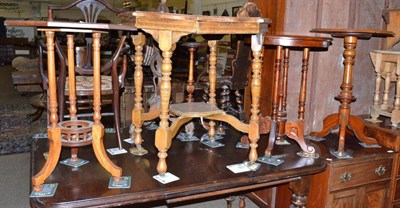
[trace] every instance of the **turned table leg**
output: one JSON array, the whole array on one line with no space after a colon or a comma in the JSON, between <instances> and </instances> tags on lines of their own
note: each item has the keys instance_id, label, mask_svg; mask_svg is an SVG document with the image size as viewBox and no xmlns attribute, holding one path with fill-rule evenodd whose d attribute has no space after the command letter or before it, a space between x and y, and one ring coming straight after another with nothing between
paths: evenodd
<instances>
[{"instance_id":1,"label":"turned table leg","mask_svg":"<svg viewBox=\"0 0 400 208\"><path fill-rule=\"evenodd\" d=\"M57 109L57 101L56 78L55 65L54 42L54 32L50 31L46 31L47 47L47 53L48 58L47 62L48 66L49 96L50 126L48 127L49 153L48 158L42 169L36 175L32 177L32 185L34 186L33 191L40 191L43 189L42 185L46 179L50 176L57 164L60 156L61 148L61 129L57 124L58 120Z\"/></svg>"},{"instance_id":2,"label":"turned table leg","mask_svg":"<svg viewBox=\"0 0 400 208\"><path fill-rule=\"evenodd\" d=\"M142 33L138 33L138 35L133 37L133 42L135 46L135 69L134 73L135 89L135 103L134 108L132 111L132 124L136 127L132 133L131 137L134 141L135 147L131 148L130 151L132 154L140 156L146 154L148 151L143 148L142 145L143 140L141 135L142 129L143 120L142 115L143 111L142 100L143 74L142 66L143 62L143 47L145 43L145 37Z\"/></svg>"},{"instance_id":3,"label":"turned table leg","mask_svg":"<svg viewBox=\"0 0 400 208\"><path fill-rule=\"evenodd\" d=\"M92 144L96 157L102 166L115 177L112 179L115 181L119 181L122 174L122 169L114 164L109 158L105 150L103 142L104 136L104 127L101 122L101 91L100 56L100 41L101 33L93 33L93 71L94 69L93 76L93 111L94 109L93 118L93 126L92 135L93 139Z\"/></svg>"},{"instance_id":4,"label":"turned table leg","mask_svg":"<svg viewBox=\"0 0 400 208\"><path fill-rule=\"evenodd\" d=\"M160 116L160 123L159 127L156 132L155 139L155 144L159 152L158 154L159 160L157 166L157 170L160 175L164 175L166 173L167 169L166 157L168 156L167 151L171 145L170 131L168 119L169 117L169 106L171 91L171 79L170 77L172 69L172 63L171 59L172 55L172 44L173 46L172 37L172 32L164 31L159 31L159 45L162 52L163 59L162 64L162 75L160 87L161 107Z\"/></svg>"},{"instance_id":5,"label":"turned table leg","mask_svg":"<svg viewBox=\"0 0 400 208\"><path fill-rule=\"evenodd\" d=\"M252 41L251 46L253 55L252 70L251 93L252 97L251 108L251 113L249 127L250 151L249 156L249 160L252 165L258 159L257 150L258 145L257 142L260 136L259 129L259 120L260 120L259 116L260 108L259 110L260 105L261 87L261 73L262 63L261 56L262 52L261 52L263 40L263 35L252 35Z\"/></svg>"},{"instance_id":6,"label":"turned table leg","mask_svg":"<svg viewBox=\"0 0 400 208\"><path fill-rule=\"evenodd\" d=\"M326 117L323 121L323 129L319 132L314 132L309 135L320 137L324 137L333 129L339 126L339 143L337 152L333 152L331 153L340 158L344 157L345 158L350 156L344 151L345 140L345 136L346 128L349 127L360 141L370 144L375 144L377 140L365 136L363 132L364 128L364 122L358 117L354 116L350 114L350 103L355 101L352 91L353 86L352 79L352 74L354 62L354 59L356 55L356 51L355 50L358 38L355 36L350 35L348 36L344 36L344 45L345 49L343 55L345 59L344 62L344 69L343 80L341 86L341 90L340 94L335 98L340 100L339 113L337 114L332 114Z\"/></svg>"},{"instance_id":7,"label":"turned table leg","mask_svg":"<svg viewBox=\"0 0 400 208\"><path fill-rule=\"evenodd\" d=\"M289 48L284 48L283 51L283 68L281 77L279 77L279 86L278 107L277 118L278 128L276 144L286 145L290 143L284 138L285 134L285 126L287 119L287 113L286 109L287 103L287 96L288 78L289 60L290 52Z\"/></svg>"},{"instance_id":8,"label":"turned table leg","mask_svg":"<svg viewBox=\"0 0 400 208\"><path fill-rule=\"evenodd\" d=\"M291 200L291 203L293 207L296 207L301 208L306 206L307 204L307 197L310 187L311 180L310 176L305 176L300 179L301 180L294 181L289 183L289 189L291 189L293 193Z\"/></svg>"}]
</instances>

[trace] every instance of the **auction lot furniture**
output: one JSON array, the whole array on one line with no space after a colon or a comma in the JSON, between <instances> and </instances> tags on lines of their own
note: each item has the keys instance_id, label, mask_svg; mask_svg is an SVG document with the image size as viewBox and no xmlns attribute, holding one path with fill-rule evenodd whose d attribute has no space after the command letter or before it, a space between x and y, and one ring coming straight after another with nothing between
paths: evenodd
<instances>
[{"instance_id":1,"label":"auction lot furniture","mask_svg":"<svg viewBox=\"0 0 400 208\"><path fill-rule=\"evenodd\" d=\"M390 203L388 207L400 207L400 183L399 185L400 178L400 174L399 170L400 166L400 130L397 128L391 126L391 119L388 117L381 116L377 118L383 122L377 123L366 121L365 124L365 134L372 137L376 138L378 144L387 148L391 148L395 151L393 163L393 166L390 196ZM366 118L369 116L364 116L361 118Z\"/></svg>"},{"instance_id":2,"label":"auction lot furniture","mask_svg":"<svg viewBox=\"0 0 400 208\"><path fill-rule=\"evenodd\" d=\"M275 61L272 106L272 114L271 121L268 121L268 118L263 118L263 122L268 122L272 124L262 123L266 126L271 125L270 135L268 148L266 150L264 160L269 160L274 143L281 144L285 143L290 144L282 137L286 136L296 141L303 150L299 154L306 157L319 157L315 153L314 147L306 144L304 138L304 117L306 101L307 87L307 79L309 55L311 50L320 49L326 49L330 46L332 39L328 38L305 36L283 35L267 35L264 41L264 45L268 45L276 47L276 55ZM287 95L290 54L290 50L302 50L303 52L302 60L301 83L299 87L299 96L298 117L298 121L287 121Z\"/></svg>"},{"instance_id":3,"label":"auction lot furniture","mask_svg":"<svg viewBox=\"0 0 400 208\"><path fill-rule=\"evenodd\" d=\"M100 40L101 34L106 32L93 29L106 29L137 30L131 27L125 28L119 25L105 24L99 24L44 21L7 21L4 23L8 25L29 26L37 26L42 31L46 33L48 76L48 93L49 99L48 106L50 113L49 117L50 125L48 126L49 152L48 158L42 169L36 175L32 177L32 183L34 192L38 192L43 191L43 183L51 174L54 170L59 160L61 149L61 144L73 148L72 155L72 163L76 157L76 147L80 147L92 144L96 157L104 168L113 176L112 180L118 182L122 174L122 169L114 164L108 157L105 151L103 144L104 127L101 122L101 112L100 108L101 102L100 95L101 97L100 54ZM69 95L71 120L62 122L59 122L57 100L57 90L55 60L55 33L59 32L72 33L85 33L92 34L93 40L93 68L94 72L93 79L93 90L94 94L93 109L93 122L84 120L77 119L76 112L75 76L74 45L74 35L70 34L67 35L68 45L68 53Z\"/></svg>"},{"instance_id":4,"label":"auction lot furniture","mask_svg":"<svg viewBox=\"0 0 400 208\"><path fill-rule=\"evenodd\" d=\"M258 171L235 174L225 167L228 165L242 162L249 150L239 149L234 147L242 134L230 127L226 132L226 137L232 139L226 140L224 148L210 149L204 148L204 145L198 142L182 142L178 140L172 141L174 147L169 150L169 170L177 175L181 180L164 185L154 180L152 176L157 174L156 168L158 160L156 155L158 151L153 144L153 140L145 140L143 144L147 146L148 154L138 157L126 154L111 156L111 160L124 170L124 175L132 176L132 186L127 189L108 189L106 184L109 180L109 174L98 162L91 162L77 170L59 164L47 182L52 183L58 183L58 189L53 197L37 198L31 198L31 205L41 207L59 206L70 207L88 207L92 206L107 207L134 204L139 207L150 207L157 205L151 202L166 203L181 202L218 196L222 198L233 195L240 195L255 189L289 183L294 193L292 200L293 205L300 207L306 203L306 198L309 186L309 176L324 170L326 166L322 159L304 158L294 154L301 149L296 145L274 147L274 154L287 155L285 164L276 167L271 165L262 165ZM42 155L48 148L48 140L46 138L33 140L32 157L32 174L36 173L46 162ZM80 157L90 161L95 161L95 154L91 148L83 147L80 151ZM116 146L115 134L105 134L104 142L105 147ZM263 136L259 141L258 153L262 154L263 150L267 145L267 137ZM143 128L143 137L150 138L155 137L155 132ZM125 128L121 136L128 137L130 133ZM201 130L195 134L201 135L207 131L201 128L195 128ZM68 151L62 151L61 157L68 157ZM130 144L124 142L124 149L129 148ZM316 151L320 153L318 147Z\"/></svg>"},{"instance_id":5,"label":"auction lot furniture","mask_svg":"<svg viewBox=\"0 0 400 208\"><path fill-rule=\"evenodd\" d=\"M155 140L155 144L159 151L159 160L157 168L160 177L164 177L167 172L167 151L171 147L172 141L181 126L194 118L202 118L210 120L210 126L209 131L210 143L214 143L215 129L215 124L214 120L225 121L240 131L248 134L250 140L249 167L253 167L257 158L257 142L259 138L259 106L261 82L261 53L263 38L268 29L269 20L258 17L244 17L201 16L177 14L135 11L126 13L120 15L123 25L136 27L150 34L158 42L163 57L162 68L162 76L160 86L161 106L158 113L158 110L144 114L141 105L141 83L143 83L143 75L141 67L135 67L135 83L137 96L135 100L137 104L132 114L136 134L135 141L141 141L141 125L147 116L155 119L154 114L160 117L160 125L156 132ZM190 34L252 34L252 39L253 63L252 67L253 73L251 86L252 104L250 123L248 124L243 123L233 116L227 114L216 107L216 64L217 58L216 51L217 41L213 40L207 42L210 49L210 63L209 74L210 90L208 103L202 103L194 102L170 105L172 64L171 59L175 44L181 37ZM134 41L136 51L135 58L137 66L141 65L141 49L145 39L139 36ZM178 116L169 126L170 112ZM253 4L247 4L252 12ZM246 4L242 11L242 13L247 11Z\"/></svg>"},{"instance_id":6,"label":"auction lot furniture","mask_svg":"<svg viewBox=\"0 0 400 208\"><path fill-rule=\"evenodd\" d=\"M335 150L338 144L337 134L329 134L324 141L315 143L321 150L321 158L325 160L327 165L327 170L321 173L312 176L310 188L308 208L335 207L376 207L383 208L390 207L390 198L392 171L394 168L392 165L396 153L391 149L383 148L364 148L355 137L348 137L346 141L347 148L352 154L353 158L343 160L332 156L329 151Z\"/></svg>"},{"instance_id":7,"label":"auction lot furniture","mask_svg":"<svg viewBox=\"0 0 400 208\"><path fill-rule=\"evenodd\" d=\"M353 29L331 28L319 28L315 29L312 29L311 32L331 34L332 37L343 38L345 49L343 53L344 59L344 67L343 80L341 86L341 93L335 98L341 101L339 108L339 113L331 114L324 118L323 123L323 129L319 132L314 132L309 135L319 137L323 137L330 133L331 130L339 126L339 143L337 151L331 151L332 154L339 158L347 158L351 157L351 154L346 153L344 149L345 141L345 133L347 128L353 131L357 138L361 141L368 144L376 144L376 140L372 138L365 136L363 131L364 129L364 125L363 120L358 117L351 114L351 106L350 104L356 100L352 93L353 84L352 79L353 66L355 62L356 51L356 47L358 39L369 39L374 36L383 37L393 36L392 32L376 30Z\"/></svg>"}]
</instances>

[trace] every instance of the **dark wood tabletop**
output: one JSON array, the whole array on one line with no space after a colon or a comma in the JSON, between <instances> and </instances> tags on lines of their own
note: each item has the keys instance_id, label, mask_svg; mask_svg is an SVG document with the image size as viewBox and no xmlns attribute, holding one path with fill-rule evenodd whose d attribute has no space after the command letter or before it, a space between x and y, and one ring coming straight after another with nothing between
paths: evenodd
<instances>
[{"instance_id":1,"label":"dark wood tabletop","mask_svg":"<svg viewBox=\"0 0 400 208\"><path fill-rule=\"evenodd\" d=\"M287 47L299 47L318 48L328 48L331 44L332 38L320 37L311 36L289 35L281 35L275 34L273 35L266 35L264 42L265 45L275 45Z\"/></svg>"},{"instance_id":2,"label":"dark wood tabletop","mask_svg":"<svg viewBox=\"0 0 400 208\"><path fill-rule=\"evenodd\" d=\"M393 37L395 33L388 31L381 30L367 29L347 28L315 28L310 31L310 32L321 33L331 34L332 37L338 37L355 36L361 38L368 39L372 37Z\"/></svg>"},{"instance_id":3,"label":"dark wood tabletop","mask_svg":"<svg viewBox=\"0 0 400 208\"><path fill-rule=\"evenodd\" d=\"M292 146L277 146L274 150L273 155L283 154L285 162L278 167L262 164L258 171L236 174L232 173L226 166L242 162L248 158L248 150L235 148L236 144L240 139L240 134L235 130L226 130L227 134L222 141L227 146L220 148L212 149L198 142L183 142L174 138L172 147L168 153L168 171L179 177L180 180L164 185L151 178L157 174L156 167L158 159L156 149L154 145L154 132L143 129L144 145L150 153L140 157L129 154L110 156L111 160L117 165L123 169L123 176L132 176L132 181L130 189L108 189L108 182L110 178L109 173L98 163L90 146L80 148L78 156L83 159L90 160L88 164L75 169L59 163L45 183L58 183L57 191L53 197L45 198L31 198L31 205L39 207L51 206L60 207L71 207L94 206L105 207L144 203L159 201L163 203L170 203L230 194L243 193L259 188L300 180L300 176L305 176L320 172L325 169L325 164L322 159L302 158L295 153L301 150L294 142ZM45 160L43 154L47 149L47 138L33 140L32 163L32 173L36 173L43 165ZM105 148L118 147L113 133L104 135ZM262 137L259 141L258 154L262 155L267 143L267 137ZM67 148L62 150L61 160L66 159L70 154ZM130 144L124 142L124 148L129 150ZM128 138L128 132L123 131L123 138ZM207 131L202 130L196 134L201 135Z\"/></svg>"}]
</instances>

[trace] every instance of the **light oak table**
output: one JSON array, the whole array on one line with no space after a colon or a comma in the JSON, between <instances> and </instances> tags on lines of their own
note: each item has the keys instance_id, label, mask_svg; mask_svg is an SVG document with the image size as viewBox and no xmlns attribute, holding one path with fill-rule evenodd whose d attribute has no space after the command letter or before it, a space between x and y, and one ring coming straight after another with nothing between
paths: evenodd
<instances>
[{"instance_id":1,"label":"light oak table","mask_svg":"<svg viewBox=\"0 0 400 208\"><path fill-rule=\"evenodd\" d=\"M135 69L136 97L137 104L134 109L132 114L136 132L135 141L141 142L141 125L146 119L160 117L160 124L155 136L155 144L159 151L158 155L159 159L157 169L160 176L164 176L167 171L167 151L171 147L172 141L181 126L194 118L199 117L210 120L209 126L209 136L212 143L214 141L215 131L215 120L227 122L241 132L248 133L250 141L249 165L253 165L257 159L257 142L259 138L259 106L261 82L261 52L264 35L268 32L269 19L257 17L242 17L202 16L178 14L135 11L126 13L120 15L123 25L136 27L149 34L157 41L162 52L163 59L162 66L162 76L160 86L161 108L144 114L140 103L141 99L141 85L143 78L140 66ZM208 45L210 49L210 57L209 76L210 90L208 103L199 103L193 102L175 105L170 105L172 64L171 59L176 42L183 36L190 34L247 34L252 35L252 41L253 61L252 70L253 74L251 86L252 102L251 116L249 124L243 123L233 116L227 114L216 107L216 66L217 56L216 52L217 40L212 40L208 41ZM134 41L136 48L135 60L140 60L141 52L140 47L143 43L143 38ZM174 113L177 117L170 126L169 121L170 113ZM141 65L138 61L137 65Z\"/></svg>"}]
</instances>

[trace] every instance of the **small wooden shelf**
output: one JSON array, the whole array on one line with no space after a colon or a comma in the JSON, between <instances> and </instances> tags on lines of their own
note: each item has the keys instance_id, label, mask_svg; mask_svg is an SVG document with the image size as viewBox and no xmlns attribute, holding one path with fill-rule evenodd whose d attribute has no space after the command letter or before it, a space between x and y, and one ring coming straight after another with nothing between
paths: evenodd
<instances>
[{"instance_id":1,"label":"small wooden shelf","mask_svg":"<svg viewBox=\"0 0 400 208\"><path fill-rule=\"evenodd\" d=\"M202 117L207 117L215 115L221 115L226 113L217 107L208 103L196 102L190 102L192 103L187 103L171 104L170 107L170 112L178 116L191 118Z\"/></svg>"}]
</instances>

